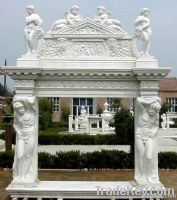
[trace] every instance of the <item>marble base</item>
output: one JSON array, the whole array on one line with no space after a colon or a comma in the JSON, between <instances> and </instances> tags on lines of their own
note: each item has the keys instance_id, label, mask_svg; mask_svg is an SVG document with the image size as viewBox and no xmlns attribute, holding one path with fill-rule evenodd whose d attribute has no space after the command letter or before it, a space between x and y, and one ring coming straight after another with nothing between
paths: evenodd
<instances>
[{"instance_id":1,"label":"marble base","mask_svg":"<svg viewBox=\"0 0 177 200\"><path fill-rule=\"evenodd\" d=\"M153 56L141 56L137 58L136 63L136 68L158 68L158 61L156 59L155 60Z\"/></svg>"},{"instance_id":2,"label":"marble base","mask_svg":"<svg viewBox=\"0 0 177 200\"><path fill-rule=\"evenodd\" d=\"M9 185L6 191L10 194L12 198L16 199L21 198L27 199L28 198L34 198L39 199L48 198L65 199L63 198L78 199L131 199L138 198L140 199L147 198L151 199L152 198L158 199L162 197L154 196L147 196L137 195L134 193L137 187L135 185L134 187L134 182L128 181L40 181L37 186L32 188L28 188L23 186L15 186ZM119 191L119 195L117 192L116 195L111 192L110 194L110 191ZM101 188L103 188L102 192L101 194Z\"/></svg>"}]
</instances>

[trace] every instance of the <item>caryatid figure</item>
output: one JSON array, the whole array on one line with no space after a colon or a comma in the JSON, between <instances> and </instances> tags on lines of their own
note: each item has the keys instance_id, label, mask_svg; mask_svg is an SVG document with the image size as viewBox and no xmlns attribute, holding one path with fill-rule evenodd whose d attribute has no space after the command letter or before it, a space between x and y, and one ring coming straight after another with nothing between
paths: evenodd
<instances>
[{"instance_id":1,"label":"caryatid figure","mask_svg":"<svg viewBox=\"0 0 177 200\"><path fill-rule=\"evenodd\" d=\"M137 100L137 106L135 122L136 122L135 127L135 148L136 152L135 161L136 165L135 166L135 177L136 181L140 184L159 184L158 167L158 158L156 139L158 133L159 125L159 111L161 107L161 99L158 97L138 97Z\"/></svg>"}]
</instances>

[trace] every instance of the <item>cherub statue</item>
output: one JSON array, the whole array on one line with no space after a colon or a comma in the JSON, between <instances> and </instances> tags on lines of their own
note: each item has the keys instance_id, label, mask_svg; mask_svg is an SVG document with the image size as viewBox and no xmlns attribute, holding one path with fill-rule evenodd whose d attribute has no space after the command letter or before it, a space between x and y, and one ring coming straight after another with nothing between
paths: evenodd
<instances>
[{"instance_id":1,"label":"cherub statue","mask_svg":"<svg viewBox=\"0 0 177 200\"><path fill-rule=\"evenodd\" d=\"M97 22L101 24L102 25L108 26L114 29L123 33L127 33L121 28L121 25L120 21L117 20L112 18L111 13L105 10L107 9L103 6L98 6L97 9L97 16L95 18L95 22Z\"/></svg>"},{"instance_id":2,"label":"cherub statue","mask_svg":"<svg viewBox=\"0 0 177 200\"><path fill-rule=\"evenodd\" d=\"M70 26L74 26L74 24L82 20L82 18L79 14L79 7L77 5L73 5L70 10L69 12L65 12L64 19L60 19L54 22L51 27L49 31L47 32L50 33L59 29L66 28L64 27Z\"/></svg>"},{"instance_id":3,"label":"cherub statue","mask_svg":"<svg viewBox=\"0 0 177 200\"><path fill-rule=\"evenodd\" d=\"M33 41L34 36L37 40L38 39L42 38L43 34L43 30L41 26L43 22L39 15L34 12L35 10L34 6L32 5L28 5L26 8L28 15L26 18L26 26L24 30L25 36L25 46L26 44L27 54L25 55L29 55L35 53Z\"/></svg>"},{"instance_id":4,"label":"cherub statue","mask_svg":"<svg viewBox=\"0 0 177 200\"><path fill-rule=\"evenodd\" d=\"M150 20L148 16L150 12L150 10L148 8L144 8L140 10L140 14L136 19L134 24L135 26L135 40L141 40L143 44L142 51L139 53L142 55L148 56L149 55L150 43L151 38L152 34L152 32L150 26Z\"/></svg>"}]
</instances>

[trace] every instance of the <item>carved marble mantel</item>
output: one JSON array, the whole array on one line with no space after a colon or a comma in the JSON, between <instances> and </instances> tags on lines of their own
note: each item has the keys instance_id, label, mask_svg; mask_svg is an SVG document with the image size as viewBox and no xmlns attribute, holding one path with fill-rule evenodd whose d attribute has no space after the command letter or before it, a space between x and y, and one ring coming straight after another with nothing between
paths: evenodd
<instances>
[{"instance_id":1,"label":"carved marble mantel","mask_svg":"<svg viewBox=\"0 0 177 200\"><path fill-rule=\"evenodd\" d=\"M159 66L157 59L148 55L137 56L134 46L134 37L125 32L119 33L108 26L102 26L94 21L94 19L86 18L73 25L72 27L67 27L58 31L44 34L42 39L39 41L39 45L35 55L25 55L18 59L16 66L3 66L2 70L15 80L16 97L21 97L73 97L123 97L134 98L142 96L143 97L156 97L158 94L158 82L170 72L171 68L164 68Z\"/></svg>"}]
</instances>

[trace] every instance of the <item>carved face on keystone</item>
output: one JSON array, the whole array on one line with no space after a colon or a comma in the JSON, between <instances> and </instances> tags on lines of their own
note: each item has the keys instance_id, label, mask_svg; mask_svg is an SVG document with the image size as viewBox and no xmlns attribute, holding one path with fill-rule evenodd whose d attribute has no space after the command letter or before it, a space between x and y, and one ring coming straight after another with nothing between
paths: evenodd
<instances>
[{"instance_id":1,"label":"carved face on keystone","mask_svg":"<svg viewBox=\"0 0 177 200\"><path fill-rule=\"evenodd\" d=\"M14 109L19 115L23 115L25 113L25 109L24 105L20 102L16 102L14 105Z\"/></svg>"}]
</instances>

